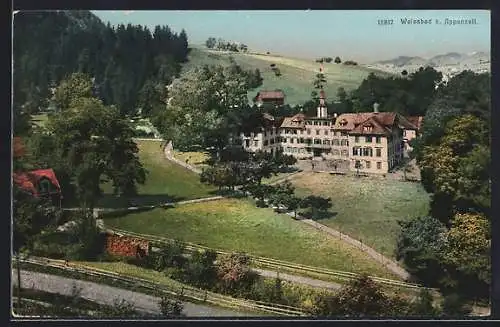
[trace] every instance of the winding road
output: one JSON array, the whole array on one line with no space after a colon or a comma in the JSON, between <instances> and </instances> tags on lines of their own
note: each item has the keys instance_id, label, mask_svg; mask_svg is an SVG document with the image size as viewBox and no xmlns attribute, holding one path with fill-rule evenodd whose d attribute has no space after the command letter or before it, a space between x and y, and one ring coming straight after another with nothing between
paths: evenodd
<instances>
[{"instance_id":1,"label":"winding road","mask_svg":"<svg viewBox=\"0 0 500 327\"><path fill-rule=\"evenodd\" d=\"M32 287L38 290L66 295L71 295L72 289L74 285L81 290L81 297L106 305L113 305L116 299L123 299L133 304L136 310L147 313L160 314L159 305L160 298L145 294L101 284L53 275L22 270L21 273L21 284L25 287ZM245 317L258 316L258 314L247 313L235 311L203 305L184 302L184 308L183 312L186 316L191 317ZM12 272L12 283L17 286L17 277L14 269Z\"/></svg>"}]
</instances>

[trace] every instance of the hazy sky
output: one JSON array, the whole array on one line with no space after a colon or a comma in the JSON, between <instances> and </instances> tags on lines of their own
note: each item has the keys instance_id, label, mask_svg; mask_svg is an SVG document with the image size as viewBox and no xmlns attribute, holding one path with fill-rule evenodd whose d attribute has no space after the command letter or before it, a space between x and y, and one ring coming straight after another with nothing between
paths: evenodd
<instances>
[{"instance_id":1,"label":"hazy sky","mask_svg":"<svg viewBox=\"0 0 500 327\"><path fill-rule=\"evenodd\" d=\"M167 25L176 32L186 29L190 43L201 44L210 36L245 43L252 49L298 57L339 56L365 62L388 59L402 55L428 57L449 52L490 51L490 12L483 10L432 10L378 11L374 10L356 11L323 11L313 10L311 11L93 11L103 22L146 25L152 29L156 25ZM400 22L402 18L432 19L433 23L429 25L405 25ZM476 19L477 25L445 25L445 18L454 19ZM393 19L393 25L379 25L377 19ZM436 18L442 24L435 24Z\"/></svg>"}]
</instances>

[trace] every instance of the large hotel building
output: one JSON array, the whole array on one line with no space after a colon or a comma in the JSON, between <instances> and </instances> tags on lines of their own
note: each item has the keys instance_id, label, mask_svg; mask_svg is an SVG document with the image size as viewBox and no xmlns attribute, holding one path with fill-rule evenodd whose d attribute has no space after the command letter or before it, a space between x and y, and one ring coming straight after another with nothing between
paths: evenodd
<instances>
[{"instance_id":1,"label":"large hotel building","mask_svg":"<svg viewBox=\"0 0 500 327\"><path fill-rule=\"evenodd\" d=\"M243 146L246 150L254 152L260 150L274 153L281 150L286 154L292 155L299 159L307 159L326 160L335 169L357 171L368 173L388 173L402 161L404 155L411 149L407 143L415 137L420 127L421 117L408 119L399 114L391 112L379 112L377 103L371 112L336 114L329 116L327 110L324 91L322 89L316 116L309 117L301 113L278 120L268 114L264 116L266 123L253 133L241 134ZM419 122L417 127L414 122Z\"/></svg>"}]
</instances>

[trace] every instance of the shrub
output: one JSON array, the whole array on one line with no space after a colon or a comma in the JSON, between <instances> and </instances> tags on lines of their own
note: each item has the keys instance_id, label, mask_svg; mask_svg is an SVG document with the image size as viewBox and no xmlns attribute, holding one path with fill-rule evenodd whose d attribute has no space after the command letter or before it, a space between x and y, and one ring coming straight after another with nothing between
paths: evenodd
<instances>
[{"instance_id":1,"label":"shrub","mask_svg":"<svg viewBox=\"0 0 500 327\"><path fill-rule=\"evenodd\" d=\"M217 263L217 271L218 283L217 287L221 292L235 295L237 294L245 296L251 293L252 287L258 278L259 276L249 268L250 259L246 254L240 253L230 253L232 254L227 254L220 257Z\"/></svg>"},{"instance_id":2,"label":"shrub","mask_svg":"<svg viewBox=\"0 0 500 327\"><path fill-rule=\"evenodd\" d=\"M190 259L187 263L185 269L186 274L185 279L189 283L201 288L209 289L213 288L216 282L217 278L217 272L215 267L214 262L217 256L216 252L209 250L211 251L202 251L204 252L197 251L193 252Z\"/></svg>"},{"instance_id":3,"label":"shrub","mask_svg":"<svg viewBox=\"0 0 500 327\"><path fill-rule=\"evenodd\" d=\"M184 307L183 303L181 302L179 298L171 298L164 296L162 296L160 302L159 301L159 306L162 316L169 318L174 318L182 316L182 312Z\"/></svg>"}]
</instances>

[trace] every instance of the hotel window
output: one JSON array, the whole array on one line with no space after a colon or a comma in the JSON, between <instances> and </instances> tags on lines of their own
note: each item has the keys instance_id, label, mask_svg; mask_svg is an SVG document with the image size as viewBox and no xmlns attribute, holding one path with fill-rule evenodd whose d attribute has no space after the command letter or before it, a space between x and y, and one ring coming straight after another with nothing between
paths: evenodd
<instances>
[{"instance_id":1,"label":"hotel window","mask_svg":"<svg viewBox=\"0 0 500 327\"><path fill-rule=\"evenodd\" d=\"M293 134L297 135L295 134L297 134L297 130L293 130Z\"/></svg>"},{"instance_id":2,"label":"hotel window","mask_svg":"<svg viewBox=\"0 0 500 327\"><path fill-rule=\"evenodd\" d=\"M295 143L294 142L294 138L291 138L290 141L291 144Z\"/></svg>"},{"instance_id":3,"label":"hotel window","mask_svg":"<svg viewBox=\"0 0 500 327\"><path fill-rule=\"evenodd\" d=\"M329 126L329 123L327 122L323 122L323 126Z\"/></svg>"},{"instance_id":4,"label":"hotel window","mask_svg":"<svg viewBox=\"0 0 500 327\"><path fill-rule=\"evenodd\" d=\"M323 140L323 144L326 145L330 145L330 140Z\"/></svg>"},{"instance_id":5,"label":"hotel window","mask_svg":"<svg viewBox=\"0 0 500 327\"><path fill-rule=\"evenodd\" d=\"M370 169L371 167L371 162L370 161L366 161L365 164L367 169Z\"/></svg>"},{"instance_id":6,"label":"hotel window","mask_svg":"<svg viewBox=\"0 0 500 327\"><path fill-rule=\"evenodd\" d=\"M328 130L324 130L324 135L328 135Z\"/></svg>"},{"instance_id":7,"label":"hotel window","mask_svg":"<svg viewBox=\"0 0 500 327\"><path fill-rule=\"evenodd\" d=\"M311 134L311 130L309 129L307 129L307 134L310 135Z\"/></svg>"},{"instance_id":8,"label":"hotel window","mask_svg":"<svg viewBox=\"0 0 500 327\"><path fill-rule=\"evenodd\" d=\"M342 150L341 153L342 156L347 157L348 157L348 150Z\"/></svg>"},{"instance_id":9,"label":"hotel window","mask_svg":"<svg viewBox=\"0 0 500 327\"><path fill-rule=\"evenodd\" d=\"M273 138L270 139L270 144L274 144L275 143L275 139Z\"/></svg>"},{"instance_id":10,"label":"hotel window","mask_svg":"<svg viewBox=\"0 0 500 327\"><path fill-rule=\"evenodd\" d=\"M267 132L265 130L264 132L264 137L268 136L267 135Z\"/></svg>"},{"instance_id":11,"label":"hotel window","mask_svg":"<svg viewBox=\"0 0 500 327\"><path fill-rule=\"evenodd\" d=\"M333 150L332 153L334 156L339 156L339 151L337 150Z\"/></svg>"},{"instance_id":12,"label":"hotel window","mask_svg":"<svg viewBox=\"0 0 500 327\"><path fill-rule=\"evenodd\" d=\"M302 138L300 138L299 141L300 144L303 144L304 143L304 139Z\"/></svg>"},{"instance_id":13,"label":"hotel window","mask_svg":"<svg viewBox=\"0 0 500 327\"><path fill-rule=\"evenodd\" d=\"M268 140L265 140L263 143L264 146L267 146L268 144Z\"/></svg>"},{"instance_id":14,"label":"hotel window","mask_svg":"<svg viewBox=\"0 0 500 327\"><path fill-rule=\"evenodd\" d=\"M321 144L321 140L319 139L314 139L314 144L318 144L319 146Z\"/></svg>"},{"instance_id":15,"label":"hotel window","mask_svg":"<svg viewBox=\"0 0 500 327\"><path fill-rule=\"evenodd\" d=\"M316 121L314 121L314 125L317 126L318 124L318 122Z\"/></svg>"},{"instance_id":16,"label":"hotel window","mask_svg":"<svg viewBox=\"0 0 500 327\"><path fill-rule=\"evenodd\" d=\"M380 148L376 148L376 155L377 157L381 157L381 149Z\"/></svg>"},{"instance_id":17,"label":"hotel window","mask_svg":"<svg viewBox=\"0 0 500 327\"><path fill-rule=\"evenodd\" d=\"M366 144L367 143L371 143L372 141L372 137L370 136L366 136L365 139Z\"/></svg>"},{"instance_id":18,"label":"hotel window","mask_svg":"<svg viewBox=\"0 0 500 327\"><path fill-rule=\"evenodd\" d=\"M254 141L254 147L258 147L258 141Z\"/></svg>"},{"instance_id":19,"label":"hotel window","mask_svg":"<svg viewBox=\"0 0 500 327\"><path fill-rule=\"evenodd\" d=\"M341 132L341 136L347 136L347 132Z\"/></svg>"},{"instance_id":20,"label":"hotel window","mask_svg":"<svg viewBox=\"0 0 500 327\"><path fill-rule=\"evenodd\" d=\"M355 143L359 143L359 137L357 136L355 136Z\"/></svg>"},{"instance_id":21,"label":"hotel window","mask_svg":"<svg viewBox=\"0 0 500 327\"><path fill-rule=\"evenodd\" d=\"M377 169L381 169L382 167L382 163L381 162L377 162Z\"/></svg>"},{"instance_id":22,"label":"hotel window","mask_svg":"<svg viewBox=\"0 0 500 327\"><path fill-rule=\"evenodd\" d=\"M334 139L333 141L332 139L332 145L338 146L339 144L339 140L338 139Z\"/></svg>"},{"instance_id":23,"label":"hotel window","mask_svg":"<svg viewBox=\"0 0 500 327\"><path fill-rule=\"evenodd\" d=\"M247 140L245 140L245 147L249 147L250 146L250 142L247 138Z\"/></svg>"},{"instance_id":24,"label":"hotel window","mask_svg":"<svg viewBox=\"0 0 500 327\"><path fill-rule=\"evenodd\" d=\"M381 142L381 138L382 137L378 136L376 138L376 143L380 144Z\"/></svg>"},{"instance_id":25,"label":"hotel window","mask_svg":"<svg viewBox=\"0 0 500 327\"><path fill-rule=\"evenodd\" d=\"M320 135L320 130L316 130L316 135Z\"/></svg>"}]
</instances>

